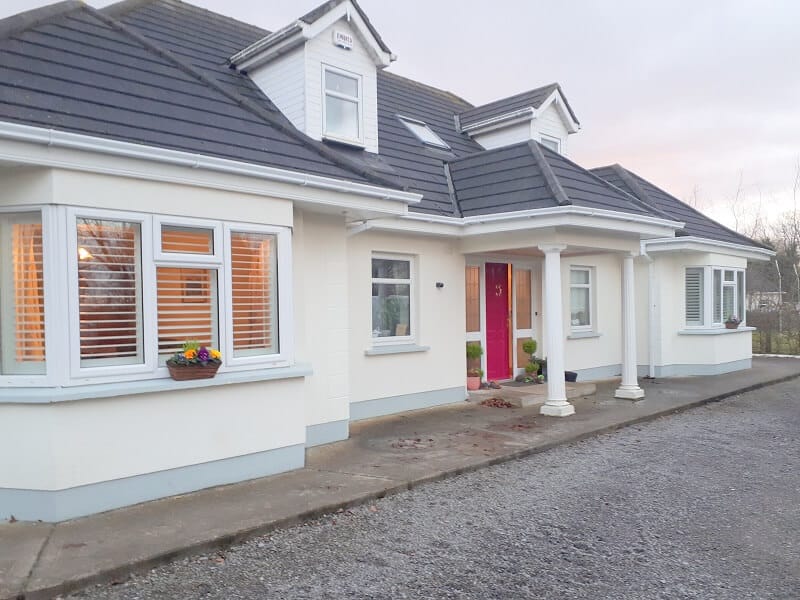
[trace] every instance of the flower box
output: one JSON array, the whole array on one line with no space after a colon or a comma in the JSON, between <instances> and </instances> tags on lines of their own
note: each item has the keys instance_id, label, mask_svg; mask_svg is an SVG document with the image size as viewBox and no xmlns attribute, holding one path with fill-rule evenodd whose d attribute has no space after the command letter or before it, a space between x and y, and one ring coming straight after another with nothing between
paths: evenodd
<instances>
[{"instance_id":1,"label":"flower box","mask_svg":"<svg viewBox=\"0 0 800 600\"><path fill-rule=\"evenodd\" d=\"M178 364L171 361L167 361L167 367L172 378L177 381L195 380L213 378L216 374L220 366L218 362L214 363L210 362L205 364Z\"/></svg>"}]
</instances>

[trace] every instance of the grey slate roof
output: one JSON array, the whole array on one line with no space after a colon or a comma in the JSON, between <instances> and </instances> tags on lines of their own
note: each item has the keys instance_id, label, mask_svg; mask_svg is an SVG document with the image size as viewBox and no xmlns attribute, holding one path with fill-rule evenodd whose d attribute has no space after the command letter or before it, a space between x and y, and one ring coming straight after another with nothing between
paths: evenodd
<instances>
[{"instance_id":1,"label":"grey slate roof","mask_svg":"<svg viewBox=\"0 0 800 600\"><path fill-rule=\"evenodd\" d=\"M499 212L519 211L570 205L618 211L648 216L665 217L626 193L537 142L528 141L463 157L450 162L450 171L460 213L464 216L484 215Z\"/></svg>"},{"instance_id":2,"label":"grey slate roof","mask_svg":"<svg viewBox=\"0 0 800 600\"><path fill-rule=\"evenodd\" d=\"M765 247L749 238L730 229L715 221L641 177L619 165L615 164L608 166L591 169L593 173L651 206L669 215L675 220L685 222L684 230L677 231L675 235L692 236L718 241L757 247Z\"/></svg>"},{"instance_id":3,"label":"grey slate roof","mask_svg":"<svg viewBox=\"0 0 800 600\"><path fill-rule=\"evenodd\" d=\"M453 215L485 214L568 204L659 216L664 214L589 173L571 161L535 143L486 151L456 128L455 116L475 108L456 95L383 71L378 71L379 155L312 140L296 130L247 75L230 68L226 59L270 32L177 0L124 0L99 12L77 2L36 13L37 18L0 22L0 119L211 155L345 179L408 189L423 194L423 201L409 210L430 214ZM398 120L398 114L423 121L451 147L450 152L425 146ZM315 19L331 2L302 18Z\"/></svg>"},{"instance_id":4,"label":"grey slate roof","mask_svg":"<svg viewBox=\"0 0 800 600\"><path fill-rule=\"evenodd\" d=\"M574 122L579 123L563 92L557 82L538 88L495 101L463 111L459 116L459 120L462 127L468 127L476 123L497 117L530 107L538 109L542 104L555 90L559 91Z\"/></svg>"},{"instance_id":5,"label":"grey slate roof","mask_svg":"<svg viewBox=\"0 0 800 600\"><path fill-rule=\"evenodd\" d=\"M0 120L185 151L360 182L374 181L401 188L397 180L375 175L336 152L298 132L275 108L248 102L243 93L258 101L264 98L238 77L226 81L228 74L213 67L213 53L209 45L232 48L242 43L240 32L255 33L254 28L231 27L226 19L192 7L192 13L217 33L207 40L192 38L192 24L175 14L186 5L172 0L160 0L161 14L141 17L154 27L168 25L163 35L175 36L174 48L181 44L193 46L192 54L202 66L200 70L100 12L81 3L63 3L0 22L0 88ZM135 0L131 4L145 13L151 5Z\"/></svg>"}]
</instances>

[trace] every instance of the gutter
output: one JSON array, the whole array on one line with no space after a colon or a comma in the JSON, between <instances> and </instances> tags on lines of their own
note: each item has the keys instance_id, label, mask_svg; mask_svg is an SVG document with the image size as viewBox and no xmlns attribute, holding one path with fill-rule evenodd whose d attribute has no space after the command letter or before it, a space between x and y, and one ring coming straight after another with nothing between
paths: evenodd
<instances>
[{"instance_id":1,"label":"gutter","mask_svg":"<svg viewBox=\"0 0 800 600\"><path fill-rule=\"evenodd\" d=\"M736 251L751 255L754 259L761 260L767 260L776 254L775 251L760 247L715 240L693 236L682 236L673 238L663 238L647 240L643 242L647 247L650 252L669 251L675 251L685 249L692 249L686 246L696 245L701 247L706 246L708 250L719 249L723 249L729 251ZM703 251L705 250L695 248L694 251Z\"/></svg>"},{"instance_id":2,"label":"gutter","mask_svg":"<svg viewBox=\"0 0 800 600\"><path fill-rule=\"evenodd\" d=\"M120 157L137 159L171 165L251 177L278 183L292 184L304 187L350 194L376 199L397 201L407 204L416 204L422 200L422 195L408 192L287 170L198 154L84 135L5 122L0 122L0 139L29 143L43 146L91 152Z\"/></svg>"}]
</instances>

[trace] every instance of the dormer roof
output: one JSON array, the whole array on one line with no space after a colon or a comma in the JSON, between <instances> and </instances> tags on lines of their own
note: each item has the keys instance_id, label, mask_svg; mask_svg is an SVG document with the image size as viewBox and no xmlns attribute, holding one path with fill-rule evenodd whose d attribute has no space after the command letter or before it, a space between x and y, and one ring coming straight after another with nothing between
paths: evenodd
<instances>
[{"instance_id":1,"label":"dormer roof","mask_svg":"<svg viewBox=\"0 0 800 600\"><path fill-rule=\"evenodd\" d=\"M462 132L471 132L505 126L517 121L533 119L541 111L555 102L560 111L570 134L579 130L580 124L558 83L553 83L469 109L459 114L458 119Z\"/></svg>"},{"instance_id":2,"label":"dormer roof","mask_svg":"<svg viewBox=\"0 0 800 600\"><path fill-rule=\"evenodd\" d=\"M355 0L329 0L295 21L261 38L233 55L229 59L229 63L241 71L252 69L272 60L314 38L340 19L345 18L358 35L378 68L385 68L396 58L376 30Z\"/></svg>"}]
</instances>

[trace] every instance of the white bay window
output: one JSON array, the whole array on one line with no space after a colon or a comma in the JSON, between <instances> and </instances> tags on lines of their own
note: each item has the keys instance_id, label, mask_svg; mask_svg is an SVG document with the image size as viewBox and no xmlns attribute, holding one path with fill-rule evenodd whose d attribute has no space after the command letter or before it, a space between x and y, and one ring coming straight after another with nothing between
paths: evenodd
<instances>
[{"instance_id":1,"label":"white bay window","mask_svg":"<svg viewBox=\"0 0 800 600\"><path fill-rule=\"evenodd\" d=\"M45 324L43 234L41 212L0 213L0 376L45 375Z\"/></svg>"},{"instance_id":2,"label":"white bay window","mask_svg":"<svg viewBox=\"0 0 800 600\"><path fill-rule=\"evenodd\" d=\"M685 326L690 327L720 327L728 320L735 319L743 322L745 318L745 273L743 269L719 267L686 267L685 272Z\"/></svg>"}]
</instances>

